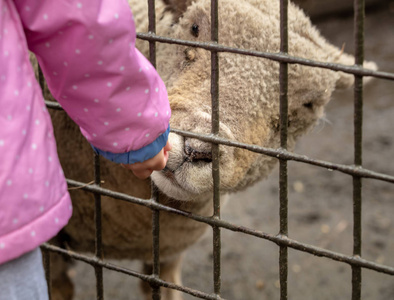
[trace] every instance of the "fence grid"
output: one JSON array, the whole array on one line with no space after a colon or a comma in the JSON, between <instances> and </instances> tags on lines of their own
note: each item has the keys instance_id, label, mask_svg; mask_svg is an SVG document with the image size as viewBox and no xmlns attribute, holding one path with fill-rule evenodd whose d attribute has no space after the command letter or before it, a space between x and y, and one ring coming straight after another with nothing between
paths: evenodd
<instances>
[{"instance_id":1,"label":"fence grid","mask_svg":"<svg viewBox=\"0 0 394 300\"><path fill-rule=\"evenodd\" d=\"M156 35L155 0L148 0L149 33L138 33L137 37L149 42L149 58L152 64L156 66L156 42L183 45L202 48L211 51L211 87L212 121L211 134L207 135L172 129L174 133L187 137L195 138L212 143L213 208L214 214L210 217L197 215L163 205L158 202L157 189L152 183L152 196L150 200L141 199L100 187L100 157L94 154L94 184L90 185L67 178L68 186L78 187L94 194L95 208L96 239L94 256L87 256L46 243L42 246L44 258L44 264L48 285L49 294L51 294L51 284L50 257L51 253L57 253L92 265L95 270L97 299L104 299L103 268L133 276L151 284L153 300L161 300L160 287L171 288L202 299L224 299L220 296L221 290L221 228L261 238L277 244L279 248L279 266L280 300L288 299L287 283L288 271L288 248L294 249L348 264L352 270L352 300L361 300L362 268L394 276L394 268L363 259L361 255L362 209L362 178L369 178L394 183L394 177L362 168L363 81L364 75L382 79L394 80L394 73L368 70L362 67L364 59L364 34L365 0L354 0L355 65L351 66L315 61L288 55L288 0L280 0L280 36L281 40L279 53L269 53L229 47L220 45L218 22L218 0L211 0L211 42L205 43L180 40ZM287 151L288 101L287 95L288 75L288 64L298 64L344 72L355 75L354 94L354 165L343 165L314 159ZM270 59L279 62L280 68L279 80L280 86L280 129L281 145L279 149L275 149L242 143L218 137L219 127L219 62L218 55L221 51ZM353 255L345 255L294 240L288 237L288 200L287 163L291 160L337 171L350 175L353 179ZM280 232L275 235L236 225L221 219L220 214L220 202L219 145L235 147L274 157L279 160L279 200ZM161 280L160 275L159 236L160 232L159 221L160 211L176 214L210 225L213 231L213 283L214 293L210 294ZM108 196L118 200L146 206L152 210L152 229L153 249L152 274L146 275L104 261L102 247L101 196ZM46 101L47 108L62 109L58 103ZM40 71L39 78L42 89L44 89L44 79Z\"/></svg>"}]
</instances>

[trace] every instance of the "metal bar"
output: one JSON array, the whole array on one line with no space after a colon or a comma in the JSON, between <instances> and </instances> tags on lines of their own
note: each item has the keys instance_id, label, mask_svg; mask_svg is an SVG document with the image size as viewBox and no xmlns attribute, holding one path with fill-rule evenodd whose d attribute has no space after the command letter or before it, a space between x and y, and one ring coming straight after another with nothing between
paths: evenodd
<instances>
[{"instance_id":1,"label":"metal bar","mask_svg":"<svg viewBox=\"0 0 394 300\"><path fill-rule=\"evenodd\" d=\"M280 95L280 144L282 149L287 149L288 131L288 64L285 62L280 62L279 71ZM288 237L288 175L287 160L281 159L279 161L279 194L280 206L279 210L280 222L280 235L284 237ZM279 245L279 269L280 291L280 300L288 300L287 284L288 276L288 248L284 245ZM284 55L288 55L288 0L280 0L280 52Z\"/></svg>"},{"instance_id":2,"label":"metal bar","mask_svg":"<svg viewBox=\"0 0 394 300\"><path fill-rule=\"evenodd\" d=\"M363 115L363 77L355 74L354 95L354 162L355 166L362 166L362 137ZM361 257L362 235L362 178L357 176L353 176L353 255ZM354 0L354 24L355 46L355 64L361 66L363 65L364 59L364 30L365 8L365 0ZM361 299L362 271L360 266L352 266L352 300L357 300Z\"/></svg>"},{"instance_id":3,"label":"metal bar","mask_svg":"<svg viewBox=\"0 0 394 300\"><path fill-rule=\"evenodd\" d=\"M211 54L211 99L212 111L211 134L217 136L219 132L219 61L218 52L212 49ZM220 174L219 169L220 164L219 157L219 144L212 144L212 166L213 188L213 218L220 219ZM221 291L221 229L217 226L213 226L213 268L214 290L215 294L219 296ZM218 4L218 0L211 0L211 41L217 44L219 40Z\"/></svg>"},{"instance_id":4,"label":"metal bar","mask_svg":"<svg viewBox=\"0 0 394 300\"><path fill-rule=\"evenodd\" d=\"M102 223L101 200L101 193L94 193L95 205L95 211L94 215L95 223L95 256L99 259L103 259L102 242ZM103 269L99 266L95 266L96 286L96 296L98 300L104 299L103 292ZM100 156L95 153L94 156L94 179L95 185L99 187L101 183L100 168Z\"/></svg>"},{"instance_id":5,"label":"metal bar","mask_svg":"<svg viewBox=\"0 0 394 300\"><path fill-rule=\"evenodd\" d=\"M155 279L160 277L160 211L154 208L152 211L152 275ZM155 0L148 0L148 6L149 32L155 35L156 31L156 25ZM156 42L152 40L153 41L149 41L149 56L151 64L156 68ZM152 300L161 300L161 295L160 286L153 282L151 283L152 295ZM151 196L152 202L158 202L158 191L152 182L151 189Z\"/></svg>"},{"instance_id":6,"label":"metal bar","mask_svg":"<svg viewBox=\"0 0 394 300\"><path fill-rule=\"evenodd\" d=\"M51 256L49 251L45 248L41 247L41 249L43 257L43 262L45 273L46 280L47 284L48 292L48 299L51 300L52 298L52 293L51 274L51 269L50 258Z\"/></svg>"},{"instance_id":7,"label":"metal bar","mask_svg":"<svg viewBox=\"0 0 394 300\"><path fill-rule=\"evenodd\" d=\"M329 258L333 260L370 269L379 272L394 275L394 267L378 264L358 257L350 256L324 249L284 237L280 235L273 235L242 226L238 226L224 220L211 217L207 217L193 214L189 212L176 209L148 200L138 198L125 194L106 189L93 185L87 185L84 183L68 179L67 178L67 183L72 186L79 187L84 190L93 192L97 192L103 195L124 201L144 206L152 209L156 209L170 213L172 213L192 219L196 221L205 223L211 226L216 226L236 232L242 233L268 240L277 244L286 246L290 248L304 252L310 253L314 255Z\"/></svg>"},{"instance_id":8,"label":"metal bar","mask_svg":"<svg viewBox=\"0 0 394 300\"><path fill-rule=\"evenodd\" d=\"M208 50L213 50L219 52L225 52L264 58L279 62L285 62L291 64L298 64L308 66L340 71L351 74L363 76L372 76L378 78L390 80L394 80L394 73L379 71L375 71L357 66L354 65L348 66L337 63L333 63L321 62L303 58L286 55L279 53L274 53L251 50L230 47L210 42L197 42L171 38L159 36L147 33L138 33L137 37L143 40L160 42L162 43L183 45L191 47L196 47Z\"/></svg>"},{"instance_id":9,"label":"metal bar","mask_svg":"<svg viewBox=\"0 0 394 300\"><path fill-rule=\"evenodd\" d=\"M167 282L151 275L142 274L138 272L115 265L104 261L96 257L92 257L81 254L52 245L44 243L41 247L49 251L63 255L67 257L87 263L93 266L98 266L110 270L118 272L138 278L152 284L158 285L167 288L175 289L180 291L202 299L215 300L227 300L225 299L213 294L209 294L192 289L177 285L173 283Z\"/></svg>"}]
</instances>

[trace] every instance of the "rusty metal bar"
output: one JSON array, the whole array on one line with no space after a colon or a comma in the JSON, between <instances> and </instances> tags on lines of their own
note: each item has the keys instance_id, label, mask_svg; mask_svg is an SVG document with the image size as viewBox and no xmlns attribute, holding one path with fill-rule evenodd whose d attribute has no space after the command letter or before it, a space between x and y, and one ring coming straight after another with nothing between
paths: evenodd
<instances>
[{"instance_id":1,"label":"rusty metal bar","mask_svg":"<svg viewBox=\"0 0 394 300\"><path fill-rule=\"evenodd\" d=\"M362 257L349 256L297 241L278 235L274 235L248 228L243 226L239 226L221 219L196 215L192 213L172 208L153 201L137 198L129 195L106 189L93 185L88 185L85 183L67 179L67 183L71 186L75 186L87 191L99 193L106 196L147 207L151 209L156 209L170 213L172 213L192 219L196 221L205 223L211 226L216 226L227 229L232 231L246 234L268 240L277 244L286 246L293 249L319 256L329 258L333 260L370 269L379 272L387 274L394 275L394 267L379 264L360 258Z\"/></svg>"},{"instance_id":2,"label":"rusty metal bar","mask_svg":"<svg viewBox=\"0 0 394 300\"><path fill-rule=\"evenodd\" d=\"M218 52L212 49L211 54L211 97L212 113L211 134L217 136L219 132L219 59ZM220 166L219 157L219 144L213 143L212 146L212 166L213 188L213 218L220 219L220 179L219 164ZM215 294L219 296L221 291L221 229L217 226L213 226L213 268L214 290ZM211 42L217 44L219 40L218 4L218 0L211 0Z\"/></svg>"},{"instance_id":3,"label":"rusty metal bar","mask_svg":"<svg viewBox=\"0 0 394 300\"><path fill-rule=\"evenodd\" d=\"M52 293L51 274L51 266L50 261L51 253L45 248L41 247L41 249L43 257L43 264L45 272L45 277L47 282L48 294L48 299L51 300L52 298Z\"/></svg>"},{"instance_id":4,"label":"rusty metal bar","mask_svg":"<svg viewBox=\"0 0 394 300\"><path fill-rule=\"evenodd\" d=\"M287 149L288 131L288 63L284 62L280 62L279 68L280 100L280 145L282 149ZM280 206L279 210L280 222L280 236L284 237L288 237L288 167L287 160L283 159L279 159L279 194ZM288 300L288 286L287 282L288 278L288 249L286 245L279 245L279 269L280 291L280 300ZM288 0L280 0L280 50L281 54L286 55L288 54Z\"/></svg>"},{"instance_id":5,"label":"rusty metal bar","mask_svg":"<svg viewBox=\"0 0 394 300\"><path fill-rule=\"evenodd\" d=\"M152 275L155 279L160 277L160 211L156 209L152 209ZM155 35L156 31L156 23L155 0L148 0L148 6L149 32ZM156 67L156 41L149 41L149 58L152 65ZM152 300L161 300L161 294L160 285L156 284L153 282L151 283L152 295ZM151 198L152 202L158 203L158 190L152 182L151 187Z\"/></svg>"},{"instance_id":6,"label":"rusty metal bar","mask_svg":"<svg viewBox=\"0 0 394 300\"><path fill-rule=\"evenodd\" d=\"M96 257L92 257L61 248L47 243L44 243L41 247L51 252L57 253L70 258L84 262L93 266L98 266L103 268L121 273L135 277L154 285L158 285L163 287L168 288L174 289L188 294L202 299L215 300L227 300L214 294L209 294L196 290L177 285L173 283L167 282L156 277L151 275L142 274L138 272L115 265L104 261Z\"/></svg>"},{"instance_id":7,"label":"rusty metal bar","mask_svg":"<svg viewBox=\"0 0 394 300\"><path fill-rule=\"evenodd\" d=\"M354 163L356 167L362 167L362 137L363 115L363 77L355 74L354 95ZM362 178L358 176L353 176L353 255L361 257L362 235ZM355 64L361 66L363 65L364 59L364 30L365 8L365 0L354 0L354 24L355 46ZM362 273L362 269L358 266L352 266L352 300L361 300Z\"/></svg>"},{"instance_id":8,"label":"rusty metal bar","mask_svg":"<svg viewBox=\"0 0 394 300\"><path fill-rule=\"evenodd\" d=\"M390 183L394 183L394 176L376 172L365 168L348 165L338 164L311 158L282 149L276 149L263 147L230 140L216 136L196 133L172 128L171 131L182 136L199 139L206 142L219 144L227 146L240 148L280 159L283 159L300 162L321 167L331 171L338 171L345 174L384 181ZM61 106L57 103L49 101L45 101L48 108L59 110L62 110Z\"/></svg>"},{"instance_id":9,"label":"rusty metal bar","mask_svg":"<svg viewBox=\"0 0 394 300\"><path fill-rule=\"evenodd\" d=\"M279 53L274 53L251 50L230 47L210 42L196 42L159 36L148 33L138 33L137 37L143 40L151 41L152 40L163 43L183 45L191 47L196 47L212 51L232 53L251 56L270 59L279 62L285 62L291 64L296 64L327 69L336 71L340 71L351 74L363 76L372 76L378 78L390 80L394 80L394 73L379 71L375 71L363 68L354 65L350 66L334 63L321 62L303 58L286 55Z\"/></svg>"},{"instance_id":10,"label":"rusty metal bar","mask_svg":"<svg viewBox=\"0 0 394 300\"><path fill-rule=\"evenodd\" d=\"M95 211L94 215L95 223L95 256L99 259L103 259L102 240L102 222L101 199L101 193L94 193L95 205ZM96 296L98 300L104 299L103 290L103 270L101 266L94 266L96 279ZM94 156L94 181L95 185L99 187L101 183L100 164L100 156L95 153Z\"/></svg>"}]
</instances>

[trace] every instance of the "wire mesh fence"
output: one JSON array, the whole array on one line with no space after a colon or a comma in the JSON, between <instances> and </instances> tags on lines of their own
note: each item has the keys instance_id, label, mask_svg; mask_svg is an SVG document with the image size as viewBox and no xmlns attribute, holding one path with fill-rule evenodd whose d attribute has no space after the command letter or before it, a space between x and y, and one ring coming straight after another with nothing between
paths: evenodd
<instances>
[{"instance_id":1,"label":"wire mesh fence","mask_svg":"<svg viewBox=\"0 0 394 300\"><path fill-rule=\"evenodd\" d=\"M195 138L212 144L213 215L209 217L194 214L160 204L157 200L157 189L152 185L152 196L150 200L141 199L100 187L100 161L98 156L94 155L95 180L93 186L67 178L69 186L81 188L94 194L95 204L96 241L95 256L88 256L48 244L42 246L49 289L51 280L49 257L52 251L92 265L95 270L97 299L104 299L103 268L112 270L138 278L149 283L152 289L152 299L161 299L160 292L161 287L178 290L202 299L222 299L221 292L221 230L226 229L269 241L278 245L279 253L279 262L280 300L288 299L288 275L289 271L288 254L289 248L350 265L352 270L352 300L361 299L362 269L367 269L393 276L394 268L362 258L362 179L369 178L394 184L394 176L363 168L362 154L363 112L363 76L370 76L381 79L394 80L394 73L362 69L364 58L364 34L365 4L363 0L354 0L354 20L355 64L351 66L315 61L288 55L288 0L280 0L280 30L281 36L280 53L270 53L234 48L221 45L218 27L218 0L211 0L211 42L202 43L175 39L155 35L155 0L149 0L149 33L138 33L138 38L148 41L150 46L150 60L155 66L156 58L156 42L202 48L211 52L212 129L209 135L199 134L174 128L172 132L185 137ZM313 159L304 155L295 154L287 150L288 103L287 94L289 64L296 64L345 72L355 76L354 95L354 163L350 165L339 164L326 161ZM219 128L219 95L220 91L219 78L219 60L217 55L222 52L234 53L274 60L280 64L280 126L281 148L273 149L226 139L218 136ZM353 183L353 255L346 255L292 239L288 235L289 224L288 211L288 161L293 161L341 172L352 177ZM219 145L241 148L257 153L277 158L279 162L279 202L280 228L278 234L271 234L250 228L236 225L221 219L219 160ZM162 211L186 217L210 225L213 232L213 285L214 293L210 294L162 280L160 276L159 233L160 235L159 217ZM137 272L106 262L103 258L102 241L101 196L108 196L119 200L144 206L152 210L153 268L152 274L148 275ZM54 109L61 109L59 104L47 101L47 107Z\"/></svg>"}]
</instances>

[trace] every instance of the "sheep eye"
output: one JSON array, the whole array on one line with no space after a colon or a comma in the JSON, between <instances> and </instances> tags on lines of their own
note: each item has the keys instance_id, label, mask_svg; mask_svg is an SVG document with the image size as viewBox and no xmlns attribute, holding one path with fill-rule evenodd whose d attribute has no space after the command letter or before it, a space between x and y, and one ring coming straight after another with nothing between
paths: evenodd
<instances>
[{"instance_id":1,"label":"sheep eye","mask_svg":"<svg viewBox=\"0 0 394 300\"><path fill-rule=\"evenodd\" d=\"M198 37L199 35L199 26L197 24L193 24L191 28L191 33L193 36Z\"/></svg>"},{"instance_id":2,"label":"sheep eye","mask_svg":"<svg viewBox=\"0 0 394 300\"><path fill-rule=\"evenodd\" d=\"M306 102L308 103L304 103L303 106L309 109L313 109L313 103L311 102Z\"/></svg>"}]
</instances>

